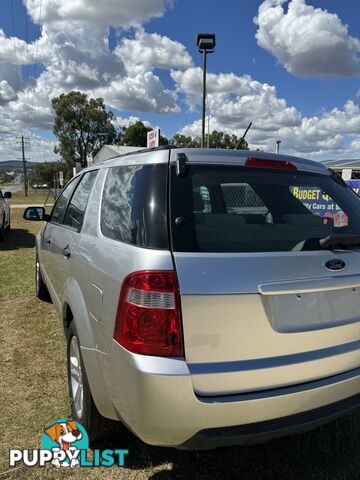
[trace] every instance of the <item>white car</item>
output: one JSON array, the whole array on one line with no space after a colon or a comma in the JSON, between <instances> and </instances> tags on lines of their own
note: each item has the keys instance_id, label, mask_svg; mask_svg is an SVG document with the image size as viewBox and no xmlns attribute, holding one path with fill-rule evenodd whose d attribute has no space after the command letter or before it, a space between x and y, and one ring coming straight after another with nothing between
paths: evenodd
<instances>
[{"instance_id":1,"label":"white car","mask_svg":"<svg viewBox=\"0 0 360 480\"><path fill-rule=\"evenodd\" d=\"M6 230L10 230L10 206L7 200L8 199L12 196L11 192L6 192L3 194L0 188L0 242L3 241L4 237L4 231Z\"/></svg>"}]
</instances>

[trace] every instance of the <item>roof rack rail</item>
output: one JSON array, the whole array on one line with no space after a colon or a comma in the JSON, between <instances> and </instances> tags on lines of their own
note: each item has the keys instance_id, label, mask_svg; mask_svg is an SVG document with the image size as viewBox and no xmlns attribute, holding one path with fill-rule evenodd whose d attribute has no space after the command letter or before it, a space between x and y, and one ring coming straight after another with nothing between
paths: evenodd
<instances>
[{"instance_id":1,"label":"roof rack rail","mask_svg":"<svg viewBox=\"0 0 360 480\"><path fill-rule=\"evenodd\" d=\"M140 154L141 153L145 153L162 150L167 150L176 149L179 147L172 145L165 145L161 146L152 148L144 148L138 147L141 149L117 155L115 155L115 156L102 161L103 162L99 162L99 164L102 164L119 157L121 157Z\"/></svg>"}]
</instances>

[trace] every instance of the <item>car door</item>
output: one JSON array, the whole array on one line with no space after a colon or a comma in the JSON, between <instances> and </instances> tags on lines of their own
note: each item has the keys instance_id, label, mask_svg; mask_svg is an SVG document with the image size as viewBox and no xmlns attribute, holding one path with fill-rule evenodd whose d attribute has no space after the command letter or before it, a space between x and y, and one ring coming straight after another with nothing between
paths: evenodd
<instances>
[{"instance_id":1,"label":"car door","mask_svg":"<svg viewBox=\"0 0 360 480\"><path fill-rule=\"evenodd\" d=\"M79 181L79 176L71 180L58 198L53 208L50 220L46 225L43 231L41 242L41 248L39 252L39 258L42 270L45 275L47 283L49 283L50 290L54 291L57 275L58 275L56 262L56 253L57 243L53 241L57 238L57 230L64 228L61 226L67 206L74 191Z\"/></svg>"},{"instance_id":2,"label":"car door","mask_svg":"<svg viewBox=\"0 0 360 480\"><path fill-rule=\"evenodd\" d=\"M0 230L4 222L4 226L5 224L5 201L3 197L3 195L1 189L0 190Z\"/></svg>"},{"instance_id":3,"label":"car door","mask_svg":"<svg viewBox=\"0 0 360 480\"><path fill-rule=\"evenodd\" d=\"M56 294L60 301L62 301L63 292L69 276L70 263L72 263L74 257L76 258L80 233L84 218L88 198L97 175L98 169L84 173L76 185L69 201L68 201L66 210L61 223L53 229L51 237L51 259L54 271L52 283Z\"/></svg>"}]
</instances>

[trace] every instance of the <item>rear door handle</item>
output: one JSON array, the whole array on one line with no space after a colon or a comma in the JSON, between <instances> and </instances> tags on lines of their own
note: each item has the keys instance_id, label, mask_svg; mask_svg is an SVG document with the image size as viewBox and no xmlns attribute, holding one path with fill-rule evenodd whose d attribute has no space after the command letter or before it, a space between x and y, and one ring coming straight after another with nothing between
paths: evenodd
<instances>
[{"instance_id":1,"label":"rear door handle","mask_svg":"<svg viewBox=\"0 0 360 480\"><path fill-rule=\"evenodd\" d=\"M67 245L67 246L63 248L63 254L66 259L70 258L71 254L71 251L69 245Z\"/></svg>"}]
</instances>

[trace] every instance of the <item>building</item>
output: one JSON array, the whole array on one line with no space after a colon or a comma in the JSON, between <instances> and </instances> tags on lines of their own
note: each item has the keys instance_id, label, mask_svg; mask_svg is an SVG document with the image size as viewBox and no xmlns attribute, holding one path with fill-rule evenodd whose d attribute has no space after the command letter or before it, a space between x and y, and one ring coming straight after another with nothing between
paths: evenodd
<instances>
[{"instance_id":1,"label":"building","mask_svg":"<svg viewBox=\"0 0 360 480\"><path fill-rule=\"evenodd\" d=\"M360 159L343 159L339 160L326 160L321 162L328 167L341 174L344 180L355 180L360 179Z\"/></svg>"},{"instance_id":2,"label":"building","mask_svg":"<svg viewBox=\"0 0 360 480\"><path fill-rule=\"evenodd\" d=\"M104 145L101 149L95 156L92 163L96 164L100 163L104 161L118 156L137 151L141 150L145 147L122 146L112 145Z\"/></svg>"}]
</instances>

